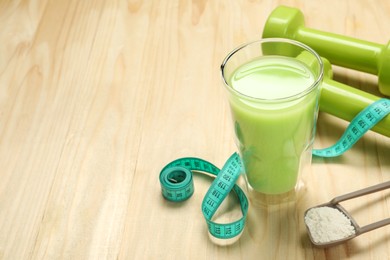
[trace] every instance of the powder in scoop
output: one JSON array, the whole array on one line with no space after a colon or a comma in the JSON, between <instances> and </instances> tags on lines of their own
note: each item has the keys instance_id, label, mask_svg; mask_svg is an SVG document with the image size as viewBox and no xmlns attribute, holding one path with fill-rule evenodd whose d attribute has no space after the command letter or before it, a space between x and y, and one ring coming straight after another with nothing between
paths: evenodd
<instances>
[{"instance_id":1,"label":"powder in scoop","mask_svg":"<svg viewBox=\"0 0 390 260\"><path fill-rule=\"evenodd\" d=\"M355 230L352 224L350 219L345 216L341 211L335 208L329 207L323 206L325 207L316 207L309 210L306 215L304 220L310 232L311 236L316 243L326 243L335 241L341 239L346 238L355 234Z\"/></svg>"}]
</instances>

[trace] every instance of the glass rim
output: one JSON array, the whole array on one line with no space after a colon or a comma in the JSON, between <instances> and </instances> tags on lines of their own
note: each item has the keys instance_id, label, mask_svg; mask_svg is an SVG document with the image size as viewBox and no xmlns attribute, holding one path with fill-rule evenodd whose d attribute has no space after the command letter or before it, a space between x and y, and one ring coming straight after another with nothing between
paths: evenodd
<instances>
[{"instance_id":1,"label":"glass rim","mask_svg":"<svg viewBox=\"0 0 390 260\"><path fill-rule=\"evenodd\" d=\"M295 100L307 95L315 89L319 85L323 78L324 72L324 67L322 59L316 51L310 47L298 41L293 40L284 38L264 38L244 43L240 45L227 54L222 63L220 67L220 70L223 82L226 88L230 91L241 97L251 101L274 102L279 102ZM249 45L266 43L271 42L288 43L302 48L308 51L315 57L318 62L320 71L319 74L314 81L309 87L298 93L284 97L278 98L262 98L254 97L246 95L235 89L226 81L225 72L224 70L226 65L232 56Z\"/></svg>"}]
</instances>

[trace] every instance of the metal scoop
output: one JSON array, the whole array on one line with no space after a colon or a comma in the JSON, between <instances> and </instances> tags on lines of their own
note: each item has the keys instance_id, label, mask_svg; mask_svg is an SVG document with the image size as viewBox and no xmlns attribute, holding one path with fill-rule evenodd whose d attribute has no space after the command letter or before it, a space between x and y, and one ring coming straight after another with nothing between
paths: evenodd
<instances>
[{"instance_id":1,"label":"metal scoop","mask_svg":"<svg viewBox=\"0 0 390 260\"><path fill-rule=\"evenodd\" d=\"M315 246L324 248L341 244L345 242L362 234L384 226L390 224L390 218L384 219L377 222L360 227L350 214L339 204L340 202L362 196L389 188L390 188L390 181L386 182L369 187L359 190L343 195L333 198L330 202L313 207L306 210L304 214L305 220L305 224L311 241ZM316 242L309 227L306 222L306 216L309 210L320 207L329 207L334 208L340 211L350 220L355 232L351 235L343 238L327 242Z\"/></svg>"}]
</instances>

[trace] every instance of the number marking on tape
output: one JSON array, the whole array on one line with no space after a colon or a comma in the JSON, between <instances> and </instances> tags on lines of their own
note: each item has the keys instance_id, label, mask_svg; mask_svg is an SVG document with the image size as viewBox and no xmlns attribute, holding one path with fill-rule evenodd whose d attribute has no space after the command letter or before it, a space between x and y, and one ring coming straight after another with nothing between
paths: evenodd
<instances>
[{"instance_id":1,"label":"number marking on tape","mask_svg":"<svg viewBox=\"0 0 390 260\"><path fill-rule=\"evenodd\" d=\"M342 154L348 150L369 130L390 113L390 100L388 99L382 98L371 104L364 109L351 121L346 130L340 139L333 145L327 148L321 149L313 149L312 154L319 157L334 157L338 156Z\"/></svg>"}]
</instances>

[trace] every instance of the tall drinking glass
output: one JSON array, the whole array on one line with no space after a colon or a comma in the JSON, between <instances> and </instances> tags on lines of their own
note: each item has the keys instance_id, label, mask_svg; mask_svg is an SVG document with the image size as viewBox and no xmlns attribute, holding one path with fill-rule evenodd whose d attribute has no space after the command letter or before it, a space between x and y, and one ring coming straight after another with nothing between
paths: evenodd
<instances>
[{"instance_id":1,"label":"tall drinking glass","mask_svg":"<svg viewBox=\"0 0 390 260\"><path fill-rule=\"evenodd\" d=\"M221 71L224 85L227 91L235 132L235 140L243 162L247 184L250 192L254 191L263 194L278 195L288 193L295 190L300 180L302 171L311 164L311 154L315 133L318 110L318 103L323 73L323 66L321 58L309 47L296 41L285 39L268 38L245 44L235 49L227 55L221 66Z\"/></svg>"}]
</instances>

